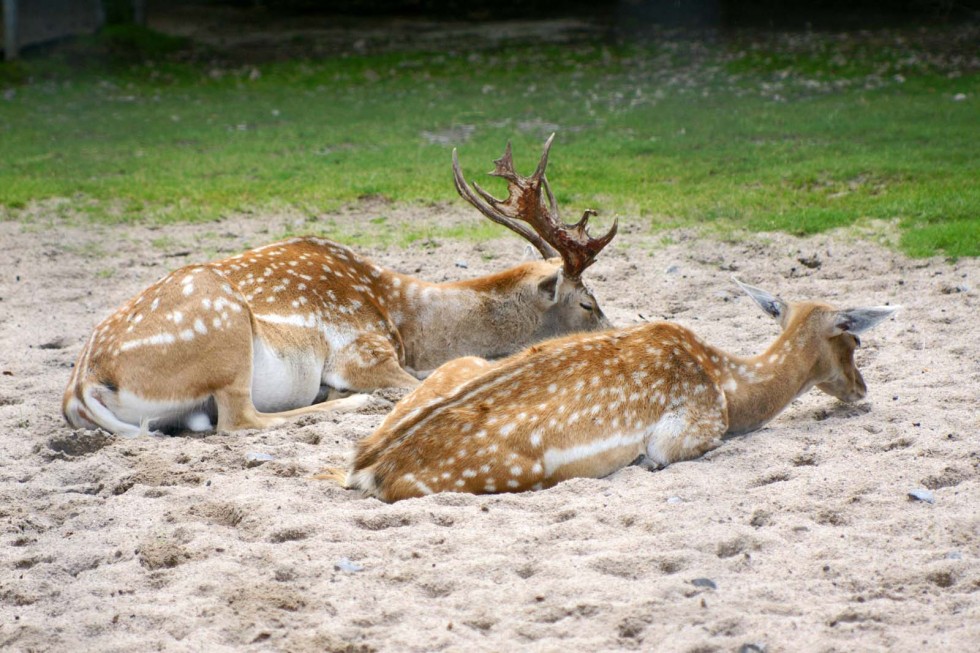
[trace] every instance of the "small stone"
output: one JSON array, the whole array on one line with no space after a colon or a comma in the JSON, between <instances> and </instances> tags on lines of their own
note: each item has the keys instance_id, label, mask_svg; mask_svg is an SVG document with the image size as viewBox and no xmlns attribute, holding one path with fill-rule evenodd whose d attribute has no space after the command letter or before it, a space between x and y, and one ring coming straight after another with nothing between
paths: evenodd
<instances>
[{"instance_id":1,"label":"small stone","mask_svg":"<svg viewBox=\"0 0 980 653\"><path fill-rule=\"evenodd\" d=\"M455 262L455 266L459 268L466 269L468 268L468 262L464 260L458 260Z\"/></svg>"},{"instance_id":2,"label":"small stone","mask_svg":"<svg viewBox=\"0 0 980 653\"><path fill-rule=\"evenodd\" d=\"M669 266L665 269L665 274L674 274L678 273L680 269L678 265L674 264Z\"/></svg>"},{"instance_id":3,"label":"small stone","mask_svg":"<svg viewBox=\"0 0 980 653\"><path fill-rule=\"evenodd\" d=\"M965 285L944 285L939 288L940 293L946 295L967 292L969 291L969 287Z\"/></svg>"},{"instance_id":4,"label":"small stone","mask_svg":"<svg viewBox=\"0 0 980 653\"><path fill-rule=\"evenodd\" d=\"M668 504L678 504L683 502L683 501L680 497L676 496L672 496L667 498L667 500L666 500Z\"/></svg>"},{"instance_id":5,"label":"small stone","mask_svg":"<svg viewBox=\"0 0 980 653\"><path fill-rule=\"evenodd\" d=\"M957 94L953 96L953 100L958 102L963 101L967 99L967 95L963 93L957 93Z\"/></svg>"},{"instance_id":6,"label":"small stone","mask_svg":"<svg viewBox=\"0 0 980 653\"><path fill-rule=\"evenodd\" d=\"M343 557L334 563L334 570L350 573L360 572L364 570L364 566L354 562L345 557Z\"/></svg>"},{"instance_id":7,"label":"small stone","mask_svg":"<svg viewBox=\"0 0 980 653\"><path fill-rule=\"evenodd\" d=\"M935 503L935 499L933 493L927 489L923 488L917 488L908 492L908 495L911 500L922 501L931 504Z\"/></svg>"},{"instance_id":8,"label":"small stone","mask_svg":"<svg viewBox=\"0 0 980 653\"><path fill-rule=\"evenodd\" d=\"M797 259L801 264L808 268L813 269L818 269L822 266L822 262L817 255L815 255L808 257L804 256Z\"/></svg>"},{"instance_id":9,"label":"small stone","mask_svg":"<svg viewBox=\"0 0 980 653\"><path fill-rule=\"evenodd\" d=\"M697 587L703 587L708 588L713 590L717 589L717 585L713 580L706 578L696 578L691 581L692 584Z\"/></svg>"},{"instance_id":10,"label":"small stone","mask_svg":"<svg viewBox=\"0 0 980 653\"><path fill-rule=\"evenodd\" d=\"M275 460L273 456L265 453L250 452L245 455L245 461L246 467L251 468L256 467L271 461Z\"/></svg>"},{"instance_id":11,"label":"small stone","mask_svg":"<svg viewBox=\"0 0 980 653\"><path fill-rule=\"evenodd\" d=\"M738 653L766 653L766 648L765 644L757 643L745 643L738 649Z\"/></svg>"},{"instance_id":12,"label":"small stone","mask_svg":"<svg viewBox=\"0 0 980 653\"><path fill-rule=\"evenodd\" d=\"M959 551L953 550L946 553L946 559L955 560L963 560L963 554Z\"/></svg>"}]
</instances>

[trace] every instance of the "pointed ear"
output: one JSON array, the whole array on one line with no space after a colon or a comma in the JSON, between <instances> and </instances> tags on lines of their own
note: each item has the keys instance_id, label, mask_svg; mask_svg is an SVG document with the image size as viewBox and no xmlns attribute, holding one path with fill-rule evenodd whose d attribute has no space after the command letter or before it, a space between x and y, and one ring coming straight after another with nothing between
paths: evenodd
<instances>
[{"instance_id":1,"label":"pointed ear","mask_svg":"<svg viewBox=\"0 0 980 653\"><path fill-rule=\"evenodd\" d=\"M562 273L560 269L541 280L538 285L538 292L550 302L556 302L558 298L558 290Z\"/></svg>"},{"instance_id":2,"label":"pointed ear","mask_svg":"<svg viewBox=\"0 0 980 653\"><path fill-rule=\"evenodd\" d=\"M541 256L530 244L526 244L523 249L523 254L520 260L521 262L528 261L536 260L540 260Z\"/></svg>"},{"instance_id":3,"label":"pointed ear","mask_svg":"<svg viewBox=\"0 0 980 653\"><path fill-rule=\"evenodd\" d=\"M835 318L833 335L838 335L845 331L854 334L859 334L875 326L895 313L901 307L895 306L881 306L879 307L856 308L840 311Z\"/></svg>"},{"instance_id":4,"label":"pointed ear","mask_svg":"<svg viewBox=\"0 0 980 653\"><path fill-rule=\"evenodd\" d=\"M775 319L781 321L785 316L788 309L788 304L781 299L761 289L743 283L733 275L732 280L745 292L769 315Z\"/></svg>"}]
</instances>

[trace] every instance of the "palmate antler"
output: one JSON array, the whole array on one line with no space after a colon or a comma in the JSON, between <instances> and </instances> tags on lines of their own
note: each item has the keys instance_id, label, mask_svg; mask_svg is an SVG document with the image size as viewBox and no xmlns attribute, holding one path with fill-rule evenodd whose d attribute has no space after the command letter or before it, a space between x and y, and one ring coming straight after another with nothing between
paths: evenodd
<instances>
[{"instance_id":1,"label":"palmate antler","mask_svg":"<svg viewBox=\"0 0 980 653\"><path fill-rule=\"evenodd\" d=\"M592 239L587 228L589 218L597 214L593 209L585 210L579 222L571 226L561 221L555 199L545 176L549 152L555 135L551 134L544 146L543 153L536 170L530 177L523 177L515 172L509 141L502 157L494 161L495 167L489 174L507 180L509 197L504 201L496 199L474 182L471 188L466 182L460 169L456 148L452 154L455 185L460 195L491 220L514 231L533 244L545 258L562 257L565 276L573 281L579 279L584 270L590 266L601 251L615 237L618 227L618 219L604 236Z\"/></svg>"}]
</instances>

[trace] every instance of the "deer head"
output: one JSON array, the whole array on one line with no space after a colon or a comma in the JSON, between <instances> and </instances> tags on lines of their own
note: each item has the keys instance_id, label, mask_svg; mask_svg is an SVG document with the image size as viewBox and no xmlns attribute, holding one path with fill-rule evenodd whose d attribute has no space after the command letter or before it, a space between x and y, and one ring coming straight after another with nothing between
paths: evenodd
<instances>
[{"instance_id":1,"label":"deer head","mask_svg":"<svg viewBox=\"0 0 980 653\"><path fill-rule=\"evenodd\" d=\"M783 331L800 331L803 335L799 342L810 342L819 348L817 359L818 370L814 370L814 385L822 391L845 402L855 402L865 398L867 391L866 384L854 361L854 352L860 345L859 334L875 326L896 312L899 307L886 306L846 309L837 309L829 305L813 302L791 304L759 288L751 286L733 278L736 283L745 292L771 317L779 323Z\"/></svg>"},{"instance_id":2,"label":"deer head","mask_svg":"<svg viewBox=\"0 0 980 653\"><path fill-rule=\"evenodd\" d=\"M544 259L555 262L556 269L542 277L538 284L538 301L543 303L544 315L541 325L540 338L571 331L587 331L611 326L601 310L592 292L581 280L582 273L593 263L600 252L614 237L618 228L618 221L600 238L592 238L588 232L588 220L598 213L591 209L585 210L581 219L573 225L565 224L560 218L555 198L545 175L550 148L554 138L553 133L544 145L543 153L535 171L529 178L519 175L515 170L509 141L502 157L494 161L494 170L488 174L505 179L509 188L506 201L495 198L474 182L471 188L461 172L456 148L452 154L455 185L461 196L491 220L519 234L538 250Z\"/></svg>"}]
</instances>

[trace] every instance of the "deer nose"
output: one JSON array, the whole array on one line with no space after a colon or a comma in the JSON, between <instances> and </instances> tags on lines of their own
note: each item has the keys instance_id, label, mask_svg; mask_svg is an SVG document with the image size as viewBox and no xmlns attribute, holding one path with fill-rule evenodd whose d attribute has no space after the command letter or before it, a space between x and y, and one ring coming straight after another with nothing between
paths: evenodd
<instances>
[{"instance_id":1,"label":"deer nose","mask_svg":"<svg viewBox=\"0 0 980 653\"><path fill-rule=\"evenodd\" d=\"M863 380L858 380L850 390L847 397L846 401L852 403L865 398L867 391L866 385L864 384Z\"/></svg>"}]
</instances>

